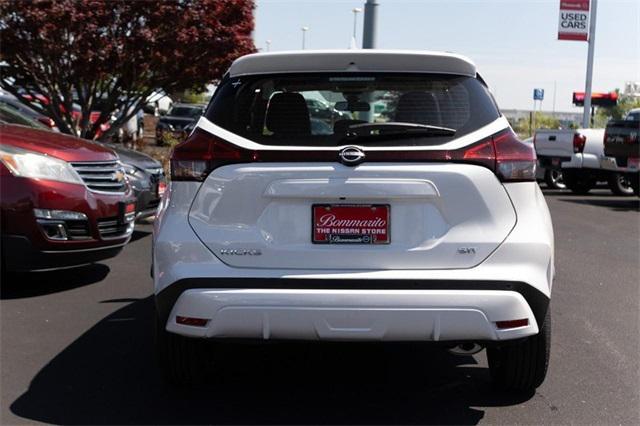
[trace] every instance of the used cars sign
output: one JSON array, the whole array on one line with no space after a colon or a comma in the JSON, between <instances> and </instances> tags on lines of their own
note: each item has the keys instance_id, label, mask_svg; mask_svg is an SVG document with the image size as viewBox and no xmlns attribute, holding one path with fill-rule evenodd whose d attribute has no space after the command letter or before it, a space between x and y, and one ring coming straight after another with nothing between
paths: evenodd
<instances>
[{"instance_id":1,"label":"used cars sign","mask_svg":"<svg viewBox=\"0 0 640 426\"><path fill-rule=\"evenodd\" d=\"M589 0L560 0L560 7L558 37L559 40L572 40L587 41L589 28Z\"/></svg>"}]
</instances>

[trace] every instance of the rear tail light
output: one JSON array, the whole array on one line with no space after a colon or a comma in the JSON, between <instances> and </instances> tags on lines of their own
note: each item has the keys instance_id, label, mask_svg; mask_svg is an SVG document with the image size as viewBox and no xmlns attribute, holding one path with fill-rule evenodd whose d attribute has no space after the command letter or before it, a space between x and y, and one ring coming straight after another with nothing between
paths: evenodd
<instances>
[{"instance_id":1,"label":"rear tail light","mask_svg":"<svg viewBox=\"0 0 640 426\"><path fill-rule=\"evenodd\" d=\"M495 172L502 181L535 181L536 175L536 167L537 157L533 145L519 140L510 128L493 136L493 142L496 153L496 167Z\"/></svg>"},{"instance_id":2,"label":"rear tail light","mask_svg":"<svg viewBox=\"0 0 640 426\"><path fill-rule=\"evenodd\" d=\"M195 130L191 136L174 148L171 158L171 178L175 181L203 181L212 170L221 165L231 163L250 162L254 160L255 156L253 152L229 143L215 136L201 130Z\"/></svg>"},{"instance_id":3,"label":"rear tail light","mask_svg":"<svg viewBox=\"0 0 640 426\"><path fill-rule=\"evenodd\" d=\"M573 139L573 145L574 153L582 153L584 150L585 145L586 141L586 136L583 135L578 133L575 133Z\"/></svg>"},{"instance_id":4,"label":"rear tail light","mask_svg":"<svg viewBox=\"0 0 640 426\"><path fill-rule=\"evenodd\" d=\"M489 168L503 181L534 181L536 173L536 155L533 145L520 141L510 128L508 128L470 146L456 150L388 151L367 151L365 162L450 162L476 164ZM322 151L248 150L225 141L197 127L186 140L175 147L171 157L171 176L173 181L203 181L213 169L225 164L259 162L338 162L338 152L333 150Z\"/></svg>"}]
</instances>

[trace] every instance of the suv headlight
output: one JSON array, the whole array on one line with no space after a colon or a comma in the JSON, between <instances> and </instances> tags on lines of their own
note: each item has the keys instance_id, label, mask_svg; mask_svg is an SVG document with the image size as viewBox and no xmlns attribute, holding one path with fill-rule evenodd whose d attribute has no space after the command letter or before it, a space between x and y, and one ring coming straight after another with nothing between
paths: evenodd
<instances>
[{"instance_id":1,"label":"suv headlight","mask_svg":"<svg viewBox=\"0 0 640 426\"><path fill-rule=\"evenodd\" d=\"M135 175L138 170L136 167L129 164L121 163L121 165L127 175L131 176Z\"/></svg>"},{"instance_id":2,"label":"suv headlight","mask_svg":"<svg viewBox=\"0 0 640 426\"><path fill-rule=\"evenodd\" d=\"M22 149L5 145L0 145L0 159L13 175L21 177L36 179L44 179L71 183L84 184L81 178L75 171L70 164L65 161L45 155Z\"/></svg>"}]
</instances>

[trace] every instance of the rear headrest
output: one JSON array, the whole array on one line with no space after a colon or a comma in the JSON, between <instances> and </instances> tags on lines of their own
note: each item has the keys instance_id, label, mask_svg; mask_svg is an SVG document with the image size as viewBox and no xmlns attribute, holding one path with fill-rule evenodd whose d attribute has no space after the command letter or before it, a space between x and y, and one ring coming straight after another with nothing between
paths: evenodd
<instances>
[{"instance_id":1,"label":"rear headrest","mask_svg":"<svg viewBox=\"0 0 640 426\"><path fill-rule=\"evenodd\" d=\"M269 101L266 117L266 125L268 129L276 135L310 135L311 131L310 126L310 119L308 109L304 97L298 93L287 93L283 92L274 94Z\"/></svg>"},{"instance_id":2,"label":"rear headrest","mask_svg":"<svg viewBox=\"0 0 640 426\"><path fill-rule=\"evenodd\" d=\"M441 121L439 111L438 104L433 94L427 92L418 91L408 92L400 96L396 109L395 122L402 122L420 124L437 125L441 125Z\"/></svg>"}]
</instances>

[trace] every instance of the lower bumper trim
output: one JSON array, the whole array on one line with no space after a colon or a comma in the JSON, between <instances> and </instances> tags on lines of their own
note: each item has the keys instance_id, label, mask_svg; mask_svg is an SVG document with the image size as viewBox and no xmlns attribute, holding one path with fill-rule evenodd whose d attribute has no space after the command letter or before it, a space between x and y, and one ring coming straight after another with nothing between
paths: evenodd
<instances>
[{"instance_id":1,"label":"lower bumper trim","mask_svg":"<svg viewBox=\"0 0 640 426\"><path fill-rule=\"evenodd\" d=\"M183 293L175 304L166 326L168 331L192 337L219 338L322 340L373 341L497 341L517 339L538 333L538 327L528 304L519 293L511 291L481 290L303 290L251 289L221 290L217 289L192 289ZM495 323L515 318L527 318L527 325L506 329L499 329ZM178 321L179 317L206 318L204 326L187 325Z\"/></svg>"},{"instance_id":2,"label":"lower bumper trim","mask_svg":"<svg viewBox=\"0 0 640 426\"><path fill-rule=\"evenodd\" d=\"M368 293L366 290L373 290L390 291L408 294L412 291L419 290L453 291L462 290L466 292L483 291L497 291L501 293L514 293L520 296L532 312L536 324L543 323L550 301L546 295L524 282L508 281L435 280L365 280L351 279L345 280L327 279L259 278L190 278L177 281L156 294L155 299L157 314L161 322L167 323L179 298L190 290L204 291L211 290L218 292L227 292L231 290L238 290L244 292L260 290L259 294L264 294L264 290L282 291L286 290L307 291L311 290L332 291L365 290L360 295Z\"/></svg>"}]
</instances>

